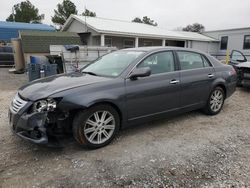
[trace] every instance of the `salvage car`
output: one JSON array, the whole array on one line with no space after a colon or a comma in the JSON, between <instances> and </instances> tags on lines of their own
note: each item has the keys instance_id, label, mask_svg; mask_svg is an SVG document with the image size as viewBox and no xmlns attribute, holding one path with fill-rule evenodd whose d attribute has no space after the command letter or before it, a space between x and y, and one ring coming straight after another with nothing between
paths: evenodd
<instances>
[{"instance_id":1,"label":"salvage car","mask_svg":"<svg viewBox=\"0 0 250 188\"><path fill-rule=\"evenodd\" d=\"M234 68L229 65L224 65L210 55L197 51L185 48L163 47L143 47L139 48L125 49L113 52L101 57L83 68L78 72L53 76L31 82L19 89L10 106L9 117L10 124L13 132L23 139L39 144L49 144L57 137L71 131L75 139L80 145L92 148L98 148L109 144L121 128L158 119L163 118L194 110L201 109L207 114L212 115L216 115L221 111L225 99L233 94L235 90L237 77Z\"/></svg>"},{"instance_id":2,"label":"salvage car","mask_svg":"<svg viewBox=\"0 0 250 188\"><path fill-rule=\"evenodd\" d=\"M243 53L239 51L235 50L233 50L231 54L230 61L230 63L229 64L233 66L235 69L237 73L238 77L237 85L240 86L246 87L250 87L250 62L247 61L247 59Z\"/></svg>"}]
</instances>

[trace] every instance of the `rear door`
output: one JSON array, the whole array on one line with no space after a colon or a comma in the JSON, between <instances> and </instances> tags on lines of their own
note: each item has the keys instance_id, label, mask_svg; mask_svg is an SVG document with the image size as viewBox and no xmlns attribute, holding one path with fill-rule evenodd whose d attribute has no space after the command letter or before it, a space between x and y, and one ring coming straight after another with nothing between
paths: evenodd
<instances>
[{"instance_id":1,"label":"rear door","mask_svg":"<svg viewBox=\"0 0 250 188\"><path fill-rule=\"evenodd\" d=\"M175 109L179 107L180 103L180 94L179 73L176 69L175 59L172 51L165 51L152 54L145 58L136 68L143 67L151 67L151 75L147 77L141 78L135 79L137 80L126 79L127 108L128 118L129 120L133 120L164 113Z\"/></svg>"},{"instance_id":2,"label":"rear door","mask_svg":"<svg viewBox=\"0 0 250 188\"><path fill-rule=\"evenodd\" d=\"M180 68L181 95L181 106L184 107L191 107L206 102L208 98L212 86L212 82L213 82L215 78L215 74L214 69L208 59L203 55L195 52L185 51L176 51L176 53Z\"/></svg>"}]
</instances>

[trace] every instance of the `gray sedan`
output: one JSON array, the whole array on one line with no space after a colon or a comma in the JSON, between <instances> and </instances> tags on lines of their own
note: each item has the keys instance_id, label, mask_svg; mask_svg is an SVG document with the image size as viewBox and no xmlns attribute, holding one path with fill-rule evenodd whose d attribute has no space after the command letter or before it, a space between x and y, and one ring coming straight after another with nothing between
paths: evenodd
<instances>
[{"instance_id":1,"label":"gray sedan","mask_svg":"<svg viewBox=\"0 0 250 188\"><path fill-rule=\"evenodd\" d=\"M55 140L66 132L72 132L74 137L79 144L91 148L98 148L106 145L111 142L114 137L119 130L127 126L150 121L155 119L164 118L193 110L202 109L206 114L213 115L217 114L221 111L225 99L233 94L235 90L236 82L237 78L235 70L232 66L222 64L214 58L207 54L201 52L183 48L176 48L149 47L143 48L126 49L114 52L104 56L85 67L79 72L54 76L32 82L20 88L13 101L10 108L10 124L14 132L22 138L38 144L48 144Z\"/></svg>"}]
</instances>

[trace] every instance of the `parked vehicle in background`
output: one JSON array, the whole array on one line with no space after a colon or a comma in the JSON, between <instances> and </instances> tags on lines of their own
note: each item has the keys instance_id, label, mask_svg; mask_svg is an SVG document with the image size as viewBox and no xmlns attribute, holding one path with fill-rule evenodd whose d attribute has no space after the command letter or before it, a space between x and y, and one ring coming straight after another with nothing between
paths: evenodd
<instances>
[{"instance_id":1,"label":"parked vehicle in background","mask_svg":"<svg viewBox=\"0 0 250 188\"><path fill-rule=\"evenodd\" d=\"M233 66L235 69L237 73L238 77L237 85L240 86L246 87L250 87L250 62L248 62L246 57L240 51L234 50L233 50L231 54L230 62L229 64Z\"/></svg>"},{"instance_id":2,"label":"parked vehicle in background","mask_svg":"<svg viewBox=\"0 0 250 188\"><path fill-rule=\"evenodd\" d=\"M0 46L0 67L3 66L13 66L14 64L14 58L13 51L12 47L8 46Z\"/></svg>"},{"instance_id":3,"label":"parked vehicle in background","mask_svg":"<svg viewBox=\"0 0 250 188\"><path fill-rule=\"evenodd\" d=\"M214 58L207 54L189 49L184 48L162 47L145 47L120 50L101 57L81 70L81 72L54 76L32 82L20 88L17 93L10 107L10 123L11 127L16 134L22 138L38 144L49 144L53 138L67 131L72 131L74 137L79 144L91 148L98 148L106 145L111 142L114 137L120 129L130 125L147 122L155 119L164 118L186 112L199 109L203 109L206 114L215 115L221 111L225 99L234 93L237 79L236 73L232 66L223 64Z\"/></svg>"}]
</instances>

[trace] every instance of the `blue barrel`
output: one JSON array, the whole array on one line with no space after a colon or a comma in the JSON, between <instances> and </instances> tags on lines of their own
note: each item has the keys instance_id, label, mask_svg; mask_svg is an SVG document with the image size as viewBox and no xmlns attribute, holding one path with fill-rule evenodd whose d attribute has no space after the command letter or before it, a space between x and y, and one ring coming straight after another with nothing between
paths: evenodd
<instances>
[{"instance_id":1,"label":"blue barrel","mask_svg":"<svg viewBox=\"0 0 250 188\"><path fill-rule=\"evenodd\" d=\"M57 73L57 64L45 64L47 65L43 65L44 75L46 77L54 75L58 74Z\"/></svg>"},{"instance_id":2,"label":"blue barrel","mask_svg":"<svg viewBox=\"0 0 250 188\"><path fill-rule=\"evenodd\" d=\"M29 81L33 81L33 80L41 78L40 77L40 64L28 64L28 69Z\"/></svg>"},{"instance_id":3,"label":"blue barrel","mask_svg":"<svg viewBox=\"0 0 250 188\"><path fill-rule=\"evenodd\" d=\"M40 62L40 58L35 56L30 56L30 63L33 64L39 64Z\"/></svg>"}]
</instances>

